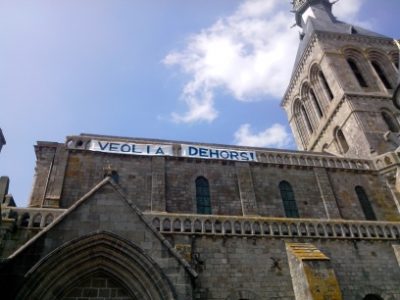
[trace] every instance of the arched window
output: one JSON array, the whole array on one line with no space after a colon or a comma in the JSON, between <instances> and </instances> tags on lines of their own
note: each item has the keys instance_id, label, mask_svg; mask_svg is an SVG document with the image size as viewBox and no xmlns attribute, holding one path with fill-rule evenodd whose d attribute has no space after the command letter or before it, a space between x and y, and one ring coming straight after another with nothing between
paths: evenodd
<instances>
[{"instance_id":1,"label":"arched window","mask_svg":"<svg viewBox=\"0 0 400 300\"><path fill-rule=\"evenodd\" d=\"M40 227L41 222L42 218L42 215L41 214L37 214L33 219L32 226L35 227Z\"/></svg>"},{"instance_id":2,"label":"arched window","mask_svg":"<svg viewBox=\"0 0 400 300\"><path fill-rule=\"evenodd\" d=\"M345 137L341 129L337 128L335 134L336 141L340 149L341 153L345 153L349 150L349 146Z\"/></svg>"},{"instance_id":3,"label":"arched window","mask_svg":"<svg viewBox=\"0 0 400 300\"><path fill-rule=\"evenodd\" d=\"M356 186L355 189L358 199L360 203L365 216L366 220L376 220L376 217L370 202L364 189L360 186Z\"/></svg>"},{"instance_id":4,"label":"arched window","mask_svg":"<svg viewBox=\"0 0 400 300\"><path fill-rule=\"evenodd\" d=\"M377 295L373 294L369 294L367 295L362 299L365 300L383 300L383 298Z\"/></svg>"},{"instance_id":5,"label":"arched window","mask_svg":"<svg viewBox=\"0 0 400 300\"><path fill-rule=\"evenodd\" d=\"M368 85L363 76L355 60L351 58L348 58L347 61L355 76L357 80L360 85L360 86L365 88L369 86Z\"/></svg>"},{"instance_id":6,"label":"arched window","mask_svg":"<svg viewBox=\"0 0 400 300\"><path fill-rule=\"evenodd\" d=\"M323 115L323 113L321 107L315 94L313 89L310 89L309 92L310 97L313 103L316 108L319 117L320 119Z\"/></svg>"},{"instance_id":7,"label":"arched window","mask_svg":"<svg viewBox=\"0 0 400 300\"><path fill-rule=\"evenodd\" d=\"M303 117L306 123L308 131L311 133L313 133L313 130L309 117L305 108L303 104L301 107L301 111L303 115Z\"/></svg>"},{"instance_id":8,"label":"arched window","mask_svg":"<svg viewBox=\"0 0 400 300\"><path fill-rule=\"evenodd\" d=\"M324 75L322 71L319 71L318 73L318 77L326 94L327 95L329 100L331 100L335 97L334 96L327 81L325 76Z\"/></svg>"},{"instance_id":9,"label":"arched window","mask_svg":"<svg viewBox=\"0 0 400 300\"><path fill-rule=\"evenodd\" d=\"M279 185L280 192L284 207L286 217L293 218L298 218L299 214L294 194L293 190L290 184L286 181L282 181Z\"/></svg>"},{"instance_id":10,"label":"arched window","mask_svg":"<svg viewBox=\"0 0 400 300\"><path fill-rule=\"evenodd\" d=\"M384 85L386 89L391 89L393 88L391 84L387 78L386 75L383 70L380 64L376 61L371 61L371 63L375 71L380 79Z\"/></svg>"},{"instance_id":11,"label":"arched window","mask_svg":"<svg viewBox=\"0 0 400 300\"><path fill-rule=\"evenodd\" d=\"M400 127L397 121L391 114L385 111L382 111L381 113L382 117L388 128L391 132L398 132L400 131Z\"/></svg>"},{"instance_id":12,"label":"arched window","mask_svg":"<svg viewBox=\"0 0 400 300\"><path fill-rule=\"evenodd\" d=\"M297 132L300 139L304 147L305 148L307 144L309 133L307 126L305 123L305 120L304 115L302 111L302 104L301 100L298 98L294 100L293 109L293 113L295 121Z\"/></svg>"},{"instance_id":13,"label":"arched window","mask_svg":"<svg viewBox=\"0 0 400 300\"><path fill-rule=\"evenodd\" d=\"M209 183L207 179L203 177L198 177L195 182L196 186L196 193L197 213L200 214L211 214L211 207L210 198Z\"/></svg>"}]
</instances>

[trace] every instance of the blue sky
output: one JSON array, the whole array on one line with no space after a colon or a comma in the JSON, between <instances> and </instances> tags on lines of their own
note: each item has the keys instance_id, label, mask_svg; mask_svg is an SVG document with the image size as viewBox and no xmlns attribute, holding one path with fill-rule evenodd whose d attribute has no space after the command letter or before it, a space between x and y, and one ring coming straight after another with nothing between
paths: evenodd
<instances>
[{"instance_id":1,"label":"blue sky","mask_svg":"<svg viewBox=\"0 0 400 300\"><path fill-rule=\"evenodd\" d=\"M293 60L297 49L298 28L289 29L294 22L289 2L284 0L92 0L28 1L0 0L0 125L8 142L0 154L0 174L9 176L11 180L10 190L20 207L27 205L33 177L35 160L33 145L39 140L64 142L67 135L86 133L232 144L238 144L295 149L285 115L279 105L281 97L288 82ZM400 0L341 0L335 6L335 13L341 20L356 23L392 37L400 37L397 14L400 10Z\"/></svg>"}]
</instances>

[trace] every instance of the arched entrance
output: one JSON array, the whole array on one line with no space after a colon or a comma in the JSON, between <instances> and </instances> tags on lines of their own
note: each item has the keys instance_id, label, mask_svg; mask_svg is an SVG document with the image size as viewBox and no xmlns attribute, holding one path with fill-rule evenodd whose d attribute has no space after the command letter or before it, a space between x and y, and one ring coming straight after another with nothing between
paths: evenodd
<instances>
[{"instance_id":1,"label":"arched entrance","mask_svg":"<svg viewBox=\"0 0 400 300\"><path fill-rule=\"evenodd\" d=\"M107 288L108 282L115 287L109 289L110 293L119 293L125 295L123 299L157 300L176 299L174 290L168 279L158 265L137 246L130 242L110 233L102 232L78 238L69 242L58 248L42 259L26 274L27 279L16 299L32 300L71 299L74 292L79 293L84 292L91 295L99 294L101 289Z\"/></svg>"}]
</instances>

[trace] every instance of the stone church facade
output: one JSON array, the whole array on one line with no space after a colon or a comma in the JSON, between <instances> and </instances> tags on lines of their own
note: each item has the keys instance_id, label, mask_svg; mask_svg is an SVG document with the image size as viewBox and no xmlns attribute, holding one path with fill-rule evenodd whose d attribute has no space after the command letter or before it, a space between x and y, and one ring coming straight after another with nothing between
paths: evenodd
<instances>
[{"instance_id":1,"label":"stone church facade","mask_svg":"<svg viewBox=\"0 0 400 300\"><path fill-rule=\"evenodd\" d=\"M17 207L8 191L9 178L0 177L1 222L0 233L0 273L1 299L125 300L132 299L169 299L258 300L265 299L306 300L351 300L400 300L400 200L399 111L393 105L391 99L398 75L398 51L391 38L338 21L333 17L329 0L294 0L296 24L302 28L298 53L290 82L282 102L300 151L295 151L84 134L67 137L65 143L39 142L35 145L36 171L29 207Z\"/></svg>"}]
</instances>

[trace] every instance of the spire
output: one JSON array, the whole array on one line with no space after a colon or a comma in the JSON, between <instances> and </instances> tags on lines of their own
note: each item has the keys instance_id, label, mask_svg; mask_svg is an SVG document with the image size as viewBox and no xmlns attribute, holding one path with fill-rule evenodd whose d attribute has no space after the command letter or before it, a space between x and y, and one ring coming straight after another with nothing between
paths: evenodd
<instances>
[{"instance_id":1,"label":"spire","mask_svg":"<svg viewBox=\"0 0 400 300\"><path fill-rule=\"evenodd\" d=\"M317 18L321 20L323 19L330 23L336 20L335 19L332 13L332 3L328 0L293 0L292 3L293 7L293 11L295 14L296 24L303 28L307 21L308 17L312 17Z\"/></svg>"}]
</instances>

